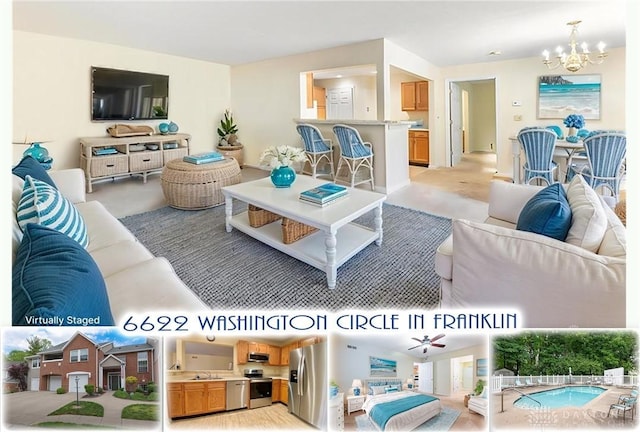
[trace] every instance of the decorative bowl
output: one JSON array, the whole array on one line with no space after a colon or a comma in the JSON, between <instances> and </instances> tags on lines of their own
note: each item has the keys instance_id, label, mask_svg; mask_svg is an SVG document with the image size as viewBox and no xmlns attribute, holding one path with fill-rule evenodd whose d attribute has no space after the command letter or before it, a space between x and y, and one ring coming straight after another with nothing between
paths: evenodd
<instances>
[{"instance_id":1,"label":"decorative bowl","mask_svg":"<svg viewBox=\"0 0 640 432\"><path fill-rule=\"evenodd\" d=\"M147 144L146 147L149 150L155 151L159 149L159 145L157 144Z\"/></svg>"},{"instance_id":2,"label":"decorative bowl","mask_svg":"<svg viewBox=\"0 0 640 432\"><path fill-rule=\"evenodd\" d=\"M168 126L168 132L172 134L174 134L178 132L179 128L177 124L173 122L170 122Z\"/></svg>"},{"instance_id":3,"label":"decorative bowl","mask_svg":"<svg viewBox=\"0 0 640 432\"><path fill-rule=\"evenodd\" d=\"M169 133L169 124L167 123L160 123L158 126L159 131L161 134L165 134Z\"/></svg>"}]
</instances>

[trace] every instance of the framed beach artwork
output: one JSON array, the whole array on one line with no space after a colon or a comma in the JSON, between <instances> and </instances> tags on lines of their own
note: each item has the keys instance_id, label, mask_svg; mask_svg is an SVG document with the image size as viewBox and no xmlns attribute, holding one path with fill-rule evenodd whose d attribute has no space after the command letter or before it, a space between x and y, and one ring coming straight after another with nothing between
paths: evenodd
<instances>
[{"instance_id":1,"label":"framed beach artwork","mask_svg":"<svg viewBox=\"0 0 640 432\"><path fill-rule=\"evenodd\" d=\"M476 375L479 376L487 376L488 370L488 366L487 359L477 359L476 362Z\"/></svg>"},{"instance_id":2,"label":"framed beach artwork","mask_svg":"<svg viewBox=\"0 0 640 432\"><path fill-rule=\"evenodd\" d=\"M393 360L388 360L370 356L369 359L370 377L397 377L397 362Z\"/></svg>"},{"instance_id":3,"label":"framed beach artwork","mask_svg":"<svg viewBox=\"0 0 640 432\"><path fill-rule=\"evenodd\" d=\"M585 119L600 120L601 77L598 73L587 75L547 75L538 77L538 106L537 119L564 119L570 114L581 114Z\"/></svg>"}]
</instances>

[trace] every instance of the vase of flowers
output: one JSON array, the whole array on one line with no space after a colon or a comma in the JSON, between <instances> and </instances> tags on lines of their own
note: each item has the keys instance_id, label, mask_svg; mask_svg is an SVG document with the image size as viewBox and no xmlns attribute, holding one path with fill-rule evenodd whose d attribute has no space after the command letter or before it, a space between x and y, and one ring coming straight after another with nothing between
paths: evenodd
<instances>
[{"instance_id":1,"label":"vase of flowers","mask_svg":"<svg viewBox=\"0 0 640 432\"><path fill-rule=\"evenodd\" d=\"M569 128L568 136L574 136L577 134L577 130L583 128L585 125L585 121L583 116L579 114L571 114L565 118L564 121L565 126Z\"/></svg>"},{"instance_id":2,"label":"vase of flowers","mask_svg":"<svg viewBox=\"0 0 640 432\"><path fill-rule=\"evenodd\" d=\"M286 188L291 186L295 180L296 174L291 165L296 162L303 162L307 159L303 148L284 146L272 146L263 151L260 157L260 165L271 168L271 179L274 185L278 188Z\"/></svg>"}]
</instances>

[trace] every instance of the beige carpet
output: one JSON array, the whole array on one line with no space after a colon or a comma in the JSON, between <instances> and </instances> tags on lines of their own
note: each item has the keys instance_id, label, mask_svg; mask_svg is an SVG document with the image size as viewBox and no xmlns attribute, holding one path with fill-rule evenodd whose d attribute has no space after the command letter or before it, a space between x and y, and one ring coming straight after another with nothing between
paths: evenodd
<instances>
[{"instance_id":1,"label":"beige carpet","mask_svg":"<svg viewBox=\"0 0 640 432\"><path fill-rule=\"evenodd\" d=\"M478 152L463 155L461 162L456 166L452 168L427 168L415 166L410 166L410 173L411 181L421 183L469 198L485 202L489 201L489 185L497 171L496 168L496 157L495 153L490 153Z\"/></svg>"}]
</instances>

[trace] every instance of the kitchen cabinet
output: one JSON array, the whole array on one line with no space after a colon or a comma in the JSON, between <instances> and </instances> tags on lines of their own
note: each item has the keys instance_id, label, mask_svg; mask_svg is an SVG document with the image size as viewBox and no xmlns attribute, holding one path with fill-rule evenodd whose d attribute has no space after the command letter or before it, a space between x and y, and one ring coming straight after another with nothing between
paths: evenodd
<instances>
[{"instance_id":1,"label":"kitchen cabinet","mask_svg":"<svg viewBox=\"0 0 640 432\"><path fill-rule=\"evenodd\" d=\"M429 131L415 131L409 130L409 163L411 164L429 166Z\"/></svg>"},{"instance_id":2,"label":"kitchen cabinet","mask_svg":"<svg viewBox=\"0 0 640 432\"><path fill-rule=\"evenodd\" d=\"M289 365L289 363L290 345L286 345L286 346L281 347L281 353L280 364L283 365Z\"/></svg>"},{"instance_id":3,"label":"kitchen cabinet","mask_svg":"<svg viewBox=\"0 0 640 432\"><path fill-rule=\"evenodd\" d=\"M246 364L247 362L247 358L249 351L249 345L247 341L241 341L243 340L236 342L236 350L237 364Z\"/></svg>"},{"instance_id":4,"label":"kitchen cabinet","mask_svg":"<svg viewBox=\"0 0 640 432\"><path fill-rule=\"evenodd\" d=\"M250 342L252 341L248 342L248 352L253 353L268 353L269 351L269 345L264 343L252 342Z\"/></svg>"},{"instance_id":5,"label":"kitchen cabinet","mask_svg":"<svg viewBox=\"0 0 640 432\"><path fill-rule=\"evenodd\" d=\"M418 81L416 82L405 82L401 83L401 107L402 111L428 111L428 81Z\"/></svg>"},{"instance_id":6,"label":"kitchen cabinet","mask_svg":"<svg viewBox=\"0 0 640 432\"><path fill-rule=\"evenodd\" d=\"M279 380L281 381L280 386L280 401L286 405L288 405L288 380Z\"/></svg>"},{"instance_id":7,"label":"kitchen cabinet","mask_svg":"<svg viewBox=\"0 0 640 432\"><path fill-rule=\"evenodd\" d=\"M226 382L223 381L219 382L170 383L167 386L169 418L172 418L217 412L226 410Z\"/></svg>"},{"instance_id":8,"label":"kitchen cabinet","mask_svg":"<svg viewBox=\"0 0 640 432\"><path fill-rule=\"evenodd\" d=\"M317 119L322 120L326 119L326 89L318 86L313 86L313 100L315 101L317 112Z\"/></svg>"},{"instance_id":9,"label":"kitchen cabinet","mask_svg":"<svg viewBox=\"0 0 640 432\"><path fill-rule=\"evenodd\" d=\"M268 364L271 365L277 366L281 365L281 348L279 347L269 345L268 348L269 360Z\"/></svg>"},{"instance_id":10,"label":"kitchen cabinet","mask_svg":"<svg viewBox=\"0 0 640 432\"><path fill-rule=\"evenodd\" d=\"M319 343L321 340L321 338L317 336L313 336L308 338L302 339L298 342L300 348L301 347L308 346Z\"/></svg>"},{"instance_id":11,"label":"kitchen cabinet","mask_svg":"<svg viewBox=\"0 0 640 432\"><path fill-rule=\"evenodd\" d=\"M277 379L273 379L272 382L272 402L274 403L276 402L280 402L281 398L280 389L281 391L281 381L283 380Z\"/></svg>"},{"instance_id":12,"label":"kitchen cabinet","mask_svg":"<svg viewBox=\"0 0 640 432\"><path fill-rule=\"evenodd\" d=\"M170 418L180 417L185 415L184 410L184 395L182 385L183 384L171 383L167 385L167 403L169 415Z\"/></svg>"}]
</instances>

